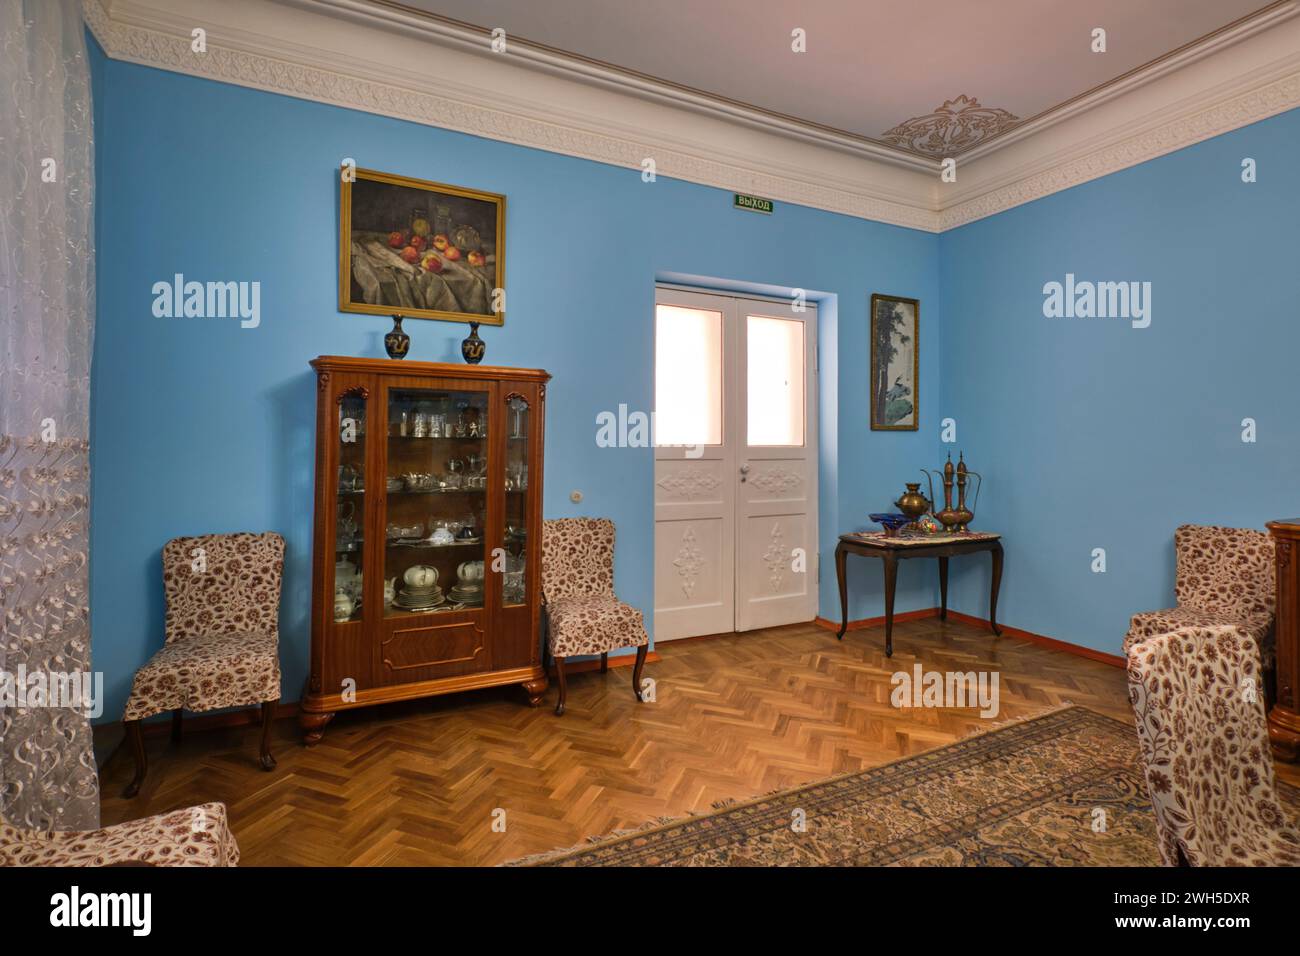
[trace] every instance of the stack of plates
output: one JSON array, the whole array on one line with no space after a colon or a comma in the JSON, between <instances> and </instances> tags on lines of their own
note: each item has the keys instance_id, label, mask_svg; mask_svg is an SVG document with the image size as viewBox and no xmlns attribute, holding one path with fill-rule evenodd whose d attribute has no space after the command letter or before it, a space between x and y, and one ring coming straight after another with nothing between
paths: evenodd
<instances>
[{"instance_id":1,"label":"stack of plates","mask_svg":"<svg viewBox=\"0 0 1300 956\"><path fill-rule=\"evenodd\" d=\"M482 583L468 583L461 581L449 591L450 599L455 602L470 605L482 605L484 599Z\"/></svg>"},{"instance_id":2,"label":"stack of plates","mask_svg":"<svg viewBox=\"0 0 1300 956\"><path fill-rule=\"evenodd\" d=\"M408 586L403 588L394 598L393 604L400 608L410 610L425 610L438 606L444 602L444 595L441 587L435 586L417 588Z\"/></svg>"}]
</instances>

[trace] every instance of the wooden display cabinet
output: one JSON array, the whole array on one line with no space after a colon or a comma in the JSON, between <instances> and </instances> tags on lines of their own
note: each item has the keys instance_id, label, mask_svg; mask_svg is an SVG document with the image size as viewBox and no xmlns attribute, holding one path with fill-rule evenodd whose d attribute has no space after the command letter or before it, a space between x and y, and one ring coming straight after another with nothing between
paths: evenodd
<instances>
[{"instance_id":1,"label":"wooden display cabinet","mask_svg":"<svg viewBox=\"0 0 1300 956\"><path fill-rule=\"evenodd\" d=\"M311 361L318 380L312 627L310 669L298 717L308 746L319 741L326 725L341 710L490 686L519 683L535 707L547 689L539 631L544 404L548 373L541 370L324 356Z\"/></svg>"}]
</instances>

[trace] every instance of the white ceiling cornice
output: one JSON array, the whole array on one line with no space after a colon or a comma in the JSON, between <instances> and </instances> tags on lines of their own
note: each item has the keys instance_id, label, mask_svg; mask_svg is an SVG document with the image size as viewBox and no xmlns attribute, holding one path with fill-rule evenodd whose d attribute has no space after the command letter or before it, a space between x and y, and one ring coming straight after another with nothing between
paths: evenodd
<instances>
[{"instance_id":1,"label":"white ceiling cornice","mask_svg":"<svg viewBox=\"0 0 1300 956\"><path fill-rule=\"evenodd\" d=\"M931 232L952 228L1300 106L1300 0L1291 0L1024 125L959 159L958 183L940 184L936 163L868 141L520 42L494 55L481 33L393 5L350 0L84 0L88 24L110 58L426 124L636 170L651 156L659 175ZM191 29L207 30L208 53L191 52ZM364 164L364 144L357 144L356 159Z\"/></svg>"}]
</instances>

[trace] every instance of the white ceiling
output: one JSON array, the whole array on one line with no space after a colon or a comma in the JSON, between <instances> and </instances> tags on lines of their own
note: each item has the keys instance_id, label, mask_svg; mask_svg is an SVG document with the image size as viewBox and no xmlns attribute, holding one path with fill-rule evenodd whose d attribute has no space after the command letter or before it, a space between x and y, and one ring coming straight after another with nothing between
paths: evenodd
<instances>
[{"instance_id":1,"label":"white ceiling","mask_svg":"<svg viewBox=\"0 0 1300 956\"><path fill-rule=\"evenodd\" d=\"M1254 13L1276 4L1262 0L931 0L924 2L867 0L706 0L402 0L401 5L489 30L503 27L509 39L526 40L779 114L933 156L954 155ZM939 135L931 139L885 135L895 126L930 114L959 95L975 99L981 107L1006 113L977 113L974 128L943 131L953 117L939 117ZM807 53L791 52L791 30L806 31ZM1106 53L1091 52L1092 30L1106 29Z\"/></svg>"}]
</instances>

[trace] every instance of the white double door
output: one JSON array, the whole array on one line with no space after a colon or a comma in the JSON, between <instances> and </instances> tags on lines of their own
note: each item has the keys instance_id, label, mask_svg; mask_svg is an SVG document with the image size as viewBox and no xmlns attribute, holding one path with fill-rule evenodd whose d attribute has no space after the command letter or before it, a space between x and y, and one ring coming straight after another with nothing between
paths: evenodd
<instances>
[{"instance_id":1,"label":"white double door","mask_svg":"<svg viewBox=\"0 0 1300 956\"><path fill-rule=\"evenodd\" d=\"M764 300L660 287L656 294L655 438L655 641L758 628L813 620L817 606L817 426L816 309L810 302L799 312L790 300Z\"/></svg>"}]
</instances>

